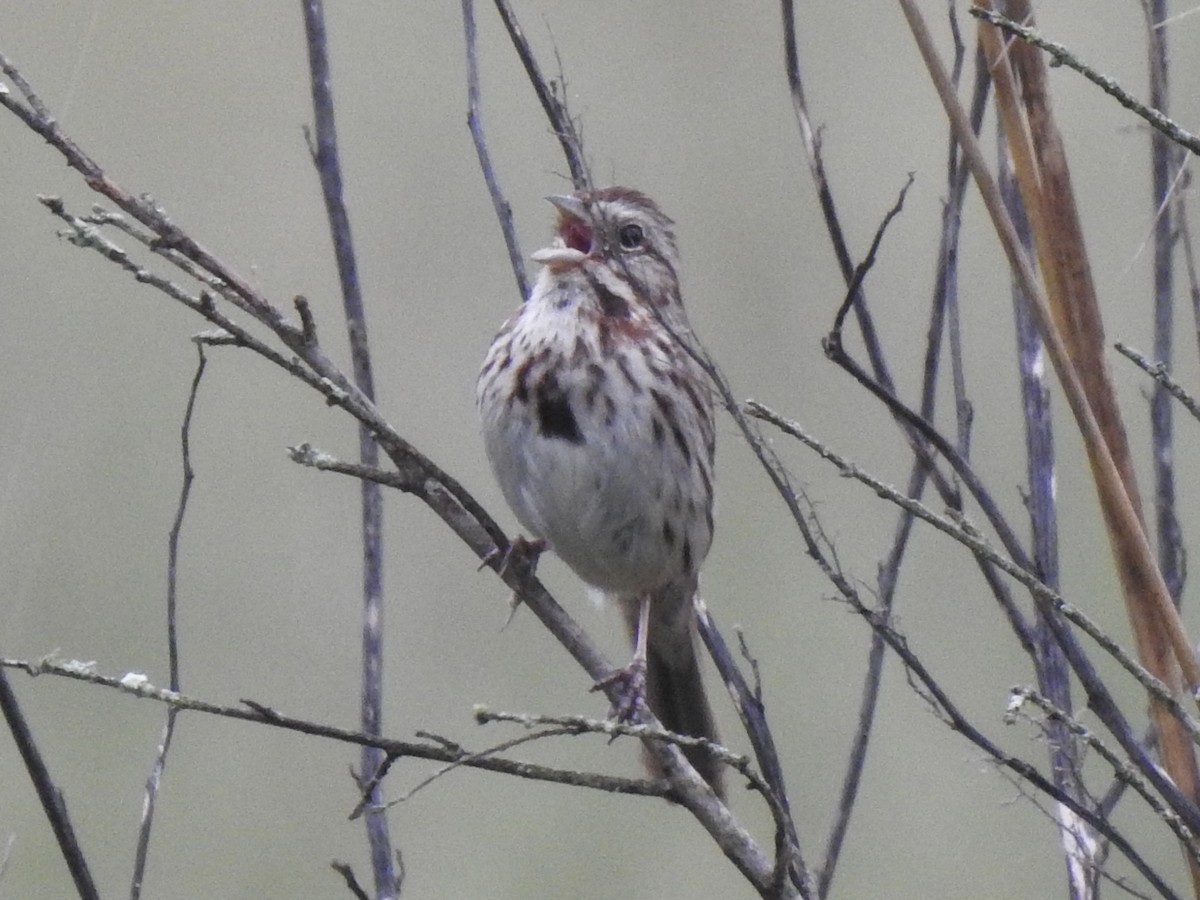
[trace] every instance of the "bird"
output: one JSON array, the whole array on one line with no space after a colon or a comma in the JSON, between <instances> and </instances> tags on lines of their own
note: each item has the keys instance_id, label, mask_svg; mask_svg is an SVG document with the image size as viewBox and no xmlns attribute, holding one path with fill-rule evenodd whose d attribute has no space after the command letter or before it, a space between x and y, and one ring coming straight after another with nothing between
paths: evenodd
<instances>
[{"instance_id":1,"label":"bird","mask_svg":"<svg viewBox=\"0 0 1200 900\"><path fill-rule=\"evenodd\" d=\"M488 349L475 387L485 451L503 495L536 549L550 548L593 592L620 610L634 650L630 664L599 683L618 687L617 717L630 720L643 701L667 730L716 742L717 731L699 667L695 605L699 574L712 542L715 435L713 393L707 374L688 348L696 343L682 303L674 224L647 195L631 188L609 187L547 197L559 214L551 244L531 255L542 266L528 298L501 328ZM702 746L685 750L688 759L719 796L723 796L720 764ZM662 775L649 752L642 755L653 776Z\"/></svg>"}]
</instances>

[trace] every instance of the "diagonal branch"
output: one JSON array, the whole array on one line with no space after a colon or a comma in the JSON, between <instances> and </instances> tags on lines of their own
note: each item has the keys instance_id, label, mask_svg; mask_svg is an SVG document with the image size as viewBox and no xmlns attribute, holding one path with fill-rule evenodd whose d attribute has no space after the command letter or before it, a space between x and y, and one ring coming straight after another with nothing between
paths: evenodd
<instances>
[{"instance_id":1,"label":"diagonal branch","mask_svg":"<svg viewBox=\"0 0 1200 900\"><path fill-rule=\"evenodd\" d=\"M1115 349L1148 375L1160 386L1183 405L1186 410L1200 422L1200 403L1170 375L1167 367L1161 362L1152 362L1142 354L1125 343L1119 341L1114 344Z\"/></svg>"},{"instance_id":2,"label":"diagonal branch","mask_svg":"<svg viewBox=\"0 0 1200 900\"><path fill-rule=\"evenodd\" d=\"M480 166L506 246L512 271L516 280L519 293L523 300L529 296L530 290L523 257L515 230L511 206L499 186L484 134L481 107L475 19L473 0L462 0L462 11L466 56L468 99L468 124Z\"/></svg>"},{"instance_id":3,"label":"diagonal branch","mask_svg":"<svg viewBox=\"0 0 1200 900\"><path fill-rule=\"evenodd\" d=\"M1055 64L1065 66L1078 72L1118 101L1123 107L1132 111L1169 138L1194 153L1200 154L1200 138L1188 132L1160 111L1142 103L1127 92L1113 79L1098 72L1079 60L1063 45L1047 40L1035 30L1012 20L986 7L971 6L969 13L1045 51L1055 60Z\"/></svg>"},{"instance_id":4,"label":"diagonal branch","mask_svg":"<svg viewBox=\"0 0 1200 900\"><path fill-rule=\"evenodd\" d=\"M100 896L93 880L85 857L67 813L65 800L61 791L51 778L48 768L32 734L6 673L0 669L0 711L13 737L72 878L80 900L99 900Z\"/></svg>"},{"instance_id":5,"label":"diagonal branch","mask_svg":"<svg viewBox=\"0 0 1200 900\"><path fill-rule=\"evenodd\" d=\"M555 83L544 76L508 0L494 0L495 5L536 95L559 142L570 171L571 179L575 188L581 190L590 187L591 182L583 152L582 138L568 111L566 104L555 89ZM565 97L565 83L560 83L561 93Z\"/></svg>"}]
</instances>

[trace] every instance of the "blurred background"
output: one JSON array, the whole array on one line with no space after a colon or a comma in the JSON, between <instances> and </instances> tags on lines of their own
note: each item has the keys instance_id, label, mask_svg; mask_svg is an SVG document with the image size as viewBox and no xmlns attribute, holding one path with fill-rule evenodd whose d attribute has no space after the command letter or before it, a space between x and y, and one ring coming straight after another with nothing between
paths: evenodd
<instances>
[{"instance_id":1,"label":"blurred background","mask_svg":"<svg viewBox=\"0 0 1200 900\"><path fill-rule=\"evenodd\" d=\"M197 317L61 238L35 194L61 195L79 213L94 199L56 154L5 112L0 128L0 655L94 660L103 673L141 672L166 685L165 547L180 488L179 427L196 360ZM815 200L784 77L780 10L771 3L529 2L515 8L548 73L558 52L596 181L640 187L677 221L690 319L739 395L768 403L890 483L907 478L909 456L891 420L819 348L844 291ZM349 369L324 209L301 131L312 115L301 14L298 3L0 2L0 43L69 133L129 191L151 194L179 225L284 307L298 293L310 298L326 348ZM487 344L519 299L465 123L464 47L459 4L328 4L331 56L344 174L365 295L380 406L402 433L466 486L508 528L516 527L487 468L477 430L472 386ZM358 484L291 464L284 448L305 441L348 459L358 451L353 423L246 351L213 350L191 434L196 479L184 532L179 617L184 693L228 704L248 697L289 714L355 728L360 655ZM689 816L660 802L612 797L459 769L395 808L390 817L412 897L734 898L754 895ZM917 179L865 286L903 397L916 399L945 183L945 121L898 9L889 4L799 3L800 59L833 190L857 258L911 171ZM344 859L369 883L363 825L346 819L356 800L353 748L238 722L183 715L161 793L145 897L348 897L329 860ZM704 573L703 591L719 624L741 626L756 657L809 863L819 861L853 731L869 634L807 560L783 507L727 417L719 429L717 538ZM1049 816L932 714L889 662L870 756L833 897L1062 897L1063 864ZM587 678L527 613L502 630L509 592L416 500L386 495L386 734L404 739L423 729L478 748L514 734L472 724L472 704L527 712L604 714ZM78 683L12 676L105 896L127 892L143 790L165 715L163 707ZM1151 349L1148 136L1135 119L1072 72L1056 69L1051 77L1111 338ZM1001 724L1008 688L1033 676L965 553L919 526L899 594L896 624L969 714L1008 749L1045 763L1035 731ZM1025 468L1007 273L972 190L963 241L962 310L977 469L1017 523ZM554 216L541 197L567 189L566 167L493 8L477 4L484 124L526 255L547 239ZM1128 634L1079 446L1058 399L1063 591L1124 641ZM812 499L846 570L869 592L895 523L895 510L779 436L773 442ZM70 897L73 888L8 734L0 735L0 846L9 845L0 898ZM1040 28L1142 97L1147 94L1143 11L1134 0L1060 0L1039 7ZM1200 126L1200 15L1170 25L1175 118ZM636 747L582 738L522 747L522 757L634 775ZM615 614L594 609L569 571L548 557L541 571L558 598L619 659L625 655ZM1196 532L1196 423L1179 420L1177 456L1185 537ZM1146 458L1146 378L1117 359L1112 362L1135 448ZM772 833L760 802L734 792L733 807L768 847ZM394 766L384 790L396 798L434 769L410 760ZM1163 836L1148 856L1178 882L1178 850ZM1183 339L1175 371L1186 385L1198 381L1195 347ZM923 5L950 54L946 2ZM742 750L732 710L720 703L724 734Z\"/></svg>"}]
</instances>

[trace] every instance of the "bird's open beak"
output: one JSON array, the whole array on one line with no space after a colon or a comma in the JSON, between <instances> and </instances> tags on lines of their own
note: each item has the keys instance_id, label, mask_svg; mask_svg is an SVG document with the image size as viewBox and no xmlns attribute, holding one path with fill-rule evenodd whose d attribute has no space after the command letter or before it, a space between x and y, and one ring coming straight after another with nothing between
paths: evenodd
<instances>
[{"instance_id":1,"label":"bird's open beak","mask_svg":"<svg viewBox=\"0 0 1200 900\"><path fill-rule=\"evenodd\" d=\"M533 260L548 264L576 264L584 260L591 251L593 236L587 208L581 200L572 195L552 195L545 198L560 211L560 217L557 236L551 245L530 255Z\"/></svg>"},{"instance_id":2,"label":"bird's open beak","mask_svg":"<svg viewBox=\"0 0 1200 900\"><path fill-rule=\"evenodd\" d=\"M588 217L586 207L580 199L573 195L552 195L544 198L566 216L585 221Z\"/></svg>"}]
</instances>

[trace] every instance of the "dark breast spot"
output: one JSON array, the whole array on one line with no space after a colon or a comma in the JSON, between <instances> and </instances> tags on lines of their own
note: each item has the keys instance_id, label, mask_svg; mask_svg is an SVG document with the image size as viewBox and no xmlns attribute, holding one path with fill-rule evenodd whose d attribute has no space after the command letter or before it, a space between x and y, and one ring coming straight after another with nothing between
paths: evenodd
<instances>
[{"instance_id":1,"label":"dark breast spot","mask_svg":"<svg viewBox=\"0 0 1200 900\"><path fill-rule=\"evenodd\" d=\"M615 359L619 371L633 394L639 395L645 392L642 383L633 375L628 358L623 354L617 354Z\"/></svg>"},{"instance_id":2,"label":"dark breast spot","mask_svg":"<svg viewBox=\"0 0 1200 900\"><path fill-rule=\"evenodd\" d=\"M608 317L618 319L628 319L631 313L629 305L627 301L604 285L597 279L590 277L589 281L595 292L602 313Z\"/></svg>"},{"instance_id":3,"label":"dark breast spot","mask_svg":"<svg viewBox=\"0 0 1200 900\"><path fill-rule=\"evenodd\" d=\"M535 387L536 399L536 409L539 431L543 437L561 439L571 443L583 443L583 438L568 396L559 384L556 377L549 370L539 381Z\"/></svg>"},{"instance_id":4,"label":"dark breast spot","mask_svg":"<svg viewBox=\"0 0 1200 900\"><path fill-rule=\"evenodd\" d=\"M614 426L616 418L616 406L611 394L604 394L605 418L605 426L610 429Z\"/></svg>"},{"instance_id":5,"label":"dark breast spot","mask_svg":"<svg viewBox=\"0 0 1200 900\"><path fill-rule=\"evenodd\" d=\"M549 347L542 347L537 352L527 355L514 372L513 390L510 403L514 400L521 403L528 403L530 398L530 381L535 369L541 369L550 355ZM525 341L521 341L521 349L529 350ZM505 364L505 368L512 362L511 358Z\"/></svg>"},{"instance_id":6,"label":"dark breast spot","mask_svg":"<svg viewBox=\"0 0 1200 900\"><path fill-rule=\"evenodd\" d=\"M613 331L610 321L602 318L597 321L598 339L601 356L607 358L613 356L615 352L615 345Z\"/></svg>"},{"instance_id":7,"label":"dark breast spot","mask_svg":"<svg viewBox=\"0 0 1200 900\"><path fill-rule=\"evenodd\" d=\"M676 422L672 422L671 427L672 433L677 446L685 462L690 465L692 456L690 448L681 428Z\"/></svg>"},{"instance_id":8,"label":"dark breast spot","mask_svg":"<svg viewBox=\"0 0 1200 900\"><path fill-rule=\"evenodd\" d=\"M674 402L666 395L656 389L652 389L651 393L663 417L669 426L676 444L685 462L690 465L692 456L690 447L679 422Z\"/></svg>"},{"instance_id":9,"label":"dark breast spot","mask_svg":"<svg viewBox=\"0 0 1200 900\"><path fill-rule=\"evenodd\" d=\"M658 417L653 417L652 424L653 437L655 444L661 446L665 440L665 429L663 423Z\"/></svg>"},{"instance_id":10,"label":"dark breast spot","mask_svg":"<svg viewBox=\"0 0 1200 900\"><path fill-rule=\"evenodd\" d=\"M662 527L662 535L665 545L669 548L674 548L676 541L676 536L675 531L669 520L664 519Z\"/></svg>"},{"instance_id":11,"label":"dark breast spot","mask_svg":"<svg viewBox=\"0 0 1200 900\"><path fill-rule=\"evenodd\" d=\"M584 402L589 411L593 409L604 385L607 375L605 369L596 363L590 363L587 368L587 386L584 393Z\"/></svg>"},{"instance_id":12,"label":"dark breast spot","mask_svg":"<svg viewBox=\"0 0 1200 900\"><path fill-rule=\"evenodd\" d=\"M527 403L529 398L529 375L534 362L532 358L527 358L517 369L514 375L514 383L513 396L518 402Z\"/></svg>"},{"instance_id":13,"label":"dark breast spot","mask_svg":"<svg viewBox=\"0 0 1200 900\"><path fill-rule=\"evenodd\" d=\"M572 355L571 361L577 366L582 365L588 358L590 354L587 343L582 336L577 336Z\"/></svg>"}]
</instances>

